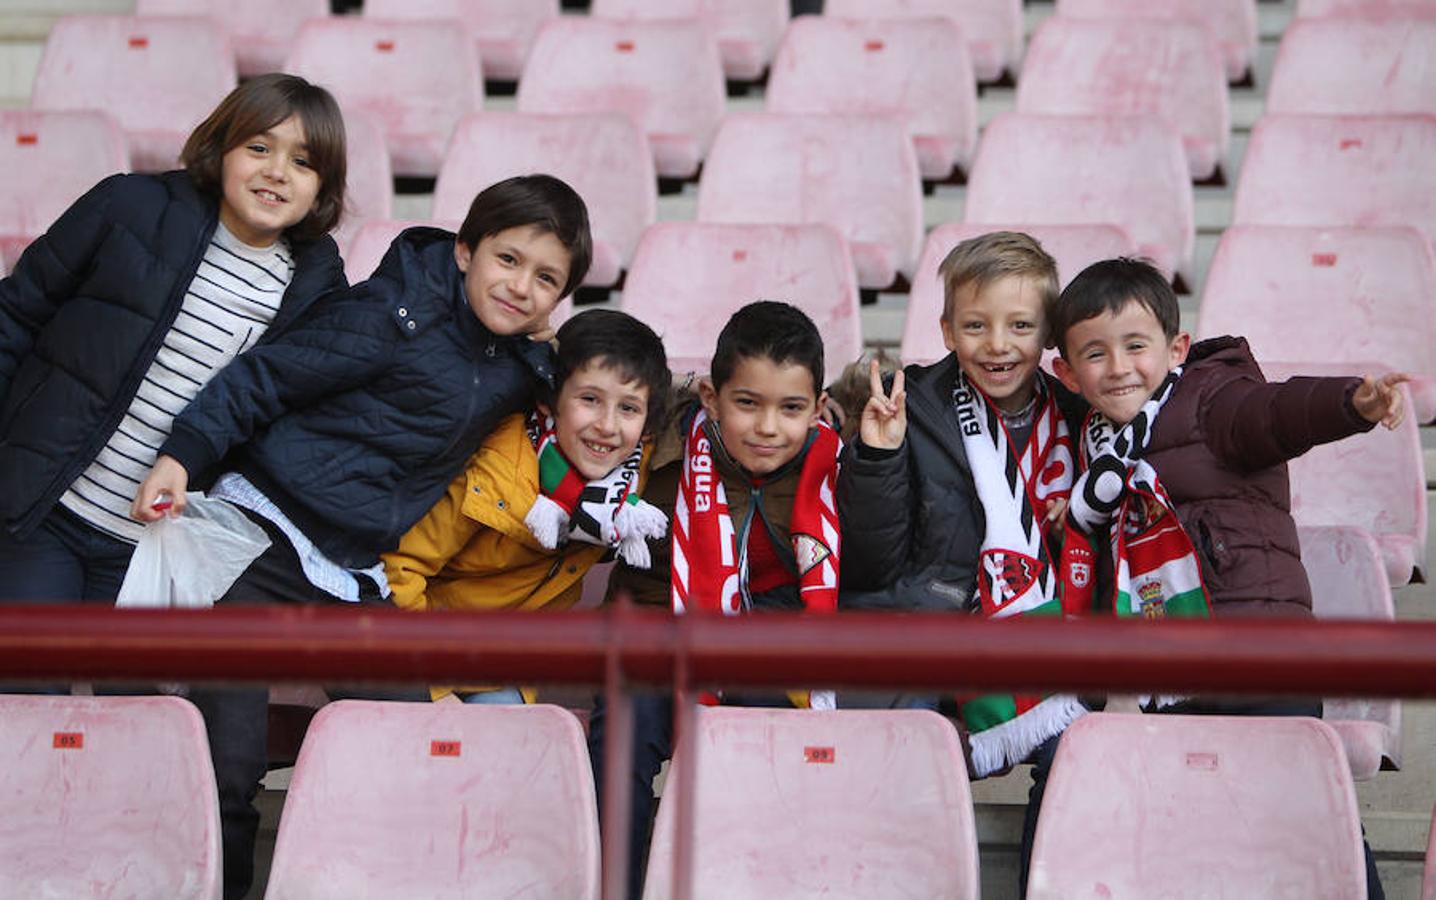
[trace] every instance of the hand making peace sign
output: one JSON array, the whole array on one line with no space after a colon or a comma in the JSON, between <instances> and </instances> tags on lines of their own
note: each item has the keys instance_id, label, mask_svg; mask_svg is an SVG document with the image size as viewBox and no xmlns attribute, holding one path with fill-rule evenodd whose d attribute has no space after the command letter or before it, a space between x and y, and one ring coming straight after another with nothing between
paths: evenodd
<instances>
[{"instance_id":1,"label":"hand making peace sign","mask_svg":"<svg viewBox=\"0 0 1436 900\"><path fill-rule=\"evenodd\" d=\"M895 373L891 393L884 392L878 360L874 359L870 365L870 397L863 409L860 426L861 442L871 448L891 450L901 447L905 436L906 424L904 372L900 369Z\"/></svg>"}]
</instances>

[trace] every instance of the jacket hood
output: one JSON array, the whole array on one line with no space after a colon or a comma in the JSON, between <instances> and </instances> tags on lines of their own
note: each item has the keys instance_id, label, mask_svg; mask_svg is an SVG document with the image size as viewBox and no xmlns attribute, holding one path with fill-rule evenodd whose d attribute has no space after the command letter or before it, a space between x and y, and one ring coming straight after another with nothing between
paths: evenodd
<instances>
[{"instance_id":1,"label":"jacket hood","mask_svg":"<svg viewBox=\"0 0 1436 900\"><path fill-rule=\"evenodd\" d=\"M1246 338L1237 336L1225 335L1206 339L1193 343L1187 357L1186 365L1190 366L1200 362L1210 362L1234 365L1257 365Z\"/></svg>"}]
</instances>

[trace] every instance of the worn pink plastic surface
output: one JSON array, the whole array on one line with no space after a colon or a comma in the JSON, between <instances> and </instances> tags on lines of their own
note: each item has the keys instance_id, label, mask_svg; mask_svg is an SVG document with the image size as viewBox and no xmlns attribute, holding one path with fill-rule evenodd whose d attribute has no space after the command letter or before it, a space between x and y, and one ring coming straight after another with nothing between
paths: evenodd
<instances>
[{"instance_id":1,"label":"worn pink plastic surface","mask_svg":"<svg viewBox=\"0 0 1436 900\"><path fill-rule=\"evenodd\" d=\"M832 377L863 352L856 277L843 239L833 228L822 225L728 225L686 222L663 222L645 231L622 291L621 309L650 325L662 337L671 370L706 372L717 336L733 311L755 300L781 300L798 306L812 318L824 338L825 371Z\"/></svg>"},{"instance_id":2,"label":"worn pink plastic surface","mask_svg":"<svg viewBox=\"0 0 1436 900\"><path fill-rule=\"evenodd\" d=\"M1428 836L1428 844L1426 852L1422 892L1422 900L1436 900L1436 810L1433 810L1433 823Z\"/></svg>"},{"instance_id":3,"label":"worn pink plastic surface","mask_svg":"<svg viewBox=\"0 0 1436 900\"><path fill-rule=\"evenodd\" d=\"M198 711L186 701L171 697L0 696L0 796L6 799L0 824L0 896L18 898L173 898L177 900L218 900L221 895L221 861L217 793L204 726Z\"/></svg>"},{"instance_id":4,"label":"worn pink plastic surface","mask_svg":"<svg viewBox=\"0 0 1436 900\"><path fill-rule=\"evenodd\" d=\"M382 127L373 115L362 110L350 108L343 111L345 123L347 156L346 196L344 213L333 234L341 249L350 243L367 221L390 219L393 214L394 185L393 176Z\"/></svg>"},{"instance_id":5,"label":"worn pink plastic surface","mask_svg":"<svg viewBox=\"0 0 1436 900\"><path fill-rule=\"evenodd\" d=\"M1022 60L1025 26L1022 0L826 0L823 12L829 16L860 19L875 18L921 18L946 17L956 21L967 40L977 78L984 83L1000 80L1005 71L1016 76Z\"/></svg>"},{"instance_id":6,"label":"worn pink plastic surface","mask_svg":"<svg viewBox=\"0 0 1436 900\"><path fill-rule=\"evenodd\" d=\"M383 128L395 176L436 176L452 129L463 116L480 108L484 99L477 52L467 33L441 22L390 21L348 16L307 22L300 31L286 68L328 88L346 109L355 108L372 114Z\"/></svg>"},{"instance_id":7,"label":"worn pink plastic surface","mask_svg":"<svg viewBox=\"0 0 1436 900\"><path fill-rule=\"evenodd\" d=\"M1340 740L1330 727L1317 719L1117 714L1092 713L1069 726L1059 746L1038 821L1027 898L1189 897L1194 896L1327 898L1345 900L1366 895L1360 822L1354 787Z\"/></svg>"},{"instance_id":8,"label":"worn pink plastic surface","mask_svg":"<svg viewBox=\"0 0 1436 900\"><path fill-rule=\"evenodd\" d=\"M549 115L486 111L466 118L456 129L436 184L433 215L437 220L461 222L479 190L511 176L543 172L562 178L583 197L589 212L594 247L593 261L584 284L595 286L612 286L629 263L644 228L656 221L657 191L654 167L643 134L625 117L616 113Z\"/></svg>"},{"instance_id":9,"label":"worn pink plastic surface","mask_svg":"<svg viewBox=\"0 0 1436 900\"><path fill-rule=\"evenodd\" d=\"M1154 117L1039 116L1010 113L998 116L985 129L969 179L965 218L969 224L1016 222L1051 224L1114 224L1124 229L1136 241L1138 253L1151 259L1162 272L1190 275L1195 233L1192 186L1180 136L1173 128Z\"/></svg>"},{"instance_id":10,"label":"worn pink plastic surface","mask_svg":"<svg viewBox=\"0 0 1436 900\"><path fill-rule=\"evenodd\" d=\"M1379 545L1371 535L1356 527L1323 526L1299 529L1302 559L1310 580L1313 597L1313 610L1318 618L1395 621L1395 610ZM1392 769L1401 768L1401 703L1397 700L1330 698L1323 701L1323 718L1341 735L1355 780L1368 780L1387 762Z\"/></svg>"},{"instance_id":11,"label":"worn pink plastic surface","mask_svg":"<svg viewBox=\"0 0 1436 900\"><path fill-rule=\"evenodd\" d=\"M628 116L647 136L659 176L688 179L697 173L726 109L724 78L717 45L710 31L698 20L616 21L565 15L547 23L539 33L520 83L516 104L520 112L563 114L617 112Z\"/></svg>"},{"instance_id":12,"label":"worn pink plastic surface","mask_svg":"<svg viewBox=\"0 0 1436 900\"><path fill-rule=\"evenodd\" d=\"M1258 43L1257 0L1057 0L1057 13L1063 18L1118 19L1141 17L1166 20L1183 19L1200 23L1207 27L1220 44L1228 81L1238 81L1245 76L1255 59Z\"/></svg>"},{"instance_id":13,"label":"worn pink plastic surface","mask_svg":"<svg viewBox=\"0 0 1436 900\"><path fill-rule=\"evenodd\" d=\"M78 198L106 176L130 169L123 131L107 114L97 111L38 111L13 109L0 111L0 251L0 262L11 268L26 244L44 232Z\"/></svg>"},{"instance_id":14,"label":"worn pink plastic surface","mask_svg":"<svg viewBox=\"0 0 1436 900\"><path fill-rule=\"evenodd\" d=\"M1077 274L1093 262L1119 256L1132 256L1136 251L1131 238L1118 227L1109 225L980 225L944 224L929 232L908 300L901 355L905 363L930 363L947 355L939 324L944 304L944 291L939 272L940 263L958 243L994 231L1017 231L1026 233L1037 239L1057 263L1059 284L1064 287Z\"/></svg>"},{"instance_id":15,"label":"worn pink plastic surface","mask_svg":"<svg viewBox=\"0 0 1436 900\"><path fill-rule=\"evenodd\" d=\"M1219 48L1206 26L1191 22L1137 18L1121 20L1066 19L1058 15L1042 23L1031 40L1017 94L1018 113L1072 115L1158 115L1181 133L1192 179L1209 179L1226 160L1231 128L1225 72Z\"/></svg>"},{"instance_id":16,"label":"worn pink plastic surface","mask_svg":"<svg viewBox=\"0 0 1436 900\"><path fill-rule=\"evenodd\" d=\"M1269 85L1266 110L1271 113L1322 114L1372 114L1377 115L1436 114L1436 19L1435 12L1430 18L1403 20L1295 19L1284 32Z\"/></svg>"},{"instance_id":17,"label":"worn pink plastic surface","mask_svg":"<svg viewBox=\"0 0 1436 900\"><path fill-rule=\"evenodd\" d=\"M734 113L725 118L700 184L697 216L700 221L727 223L825 223L836 227L848 242L862 288L886 289L899 274L911 276L923 237L921 182L913 146L901 119L891 116L835 116Z\"/></svg>"},{"instance_id":18,"label":"worn pink plastic surface","mask_svg":"<svg viewBox=\"0 0 1436 900\"><path fill-rule=\"evenodd\" d=\"M560 0L366 0L362 9L365 16L384 19L460 20L476 44L484 77L491 80L514 81L519 78L530 48L542 24L560 14Z\"/></svg>"},{"instance_id":19,"label":"worn pink plastic surface","mask_svg":"<svg viewBox=\"0 0 1436 900\"><path fill-rule=\"evenodd\" d=\"M726 77L731 80L750 81L760 78L771 62L789 21L789 3L785 0L665 0L661 4L648 0L593 0L589 14L602 18L629 20L696 18L703 22L717 40Z\"/></svg>"},{"instance_id":20,"label":"worn pink plastic surface","mask_svg":"<svg viewBox=\"0 0 1436 900\"><path fill-rule=\"evenodd\" d=\"M234 51L239 75L247 77L281 70L300 27L308 19L329 17L331 5L325 0L245 0L241 3L230 0L137 0L136 9L138 15L183 15L208 17L228 34Z\"/></svg>"},{"instance_id":21,"label":"worn pink plastic surface","mask_svg":"<svg viewBox=\"0 0 1436 900\"><path fill-rule=\"evenodd\" d=\"M1436 257L1420 232L1406 227L1336 228L1256 226L1244 225L1227 228L1213 258L1199 310L1198 334L1203 337L1226 333L1246 335L1259 359L1298 362L1306 360L1360 365L1379 360L1383 370L1406 371L1417 379L1411 387L1417 421L1436 420Z\"/></svg>"},{"instance_id":22,"label":"worn pink plastic surface","mask_svg":"<svg viewBox=\"0 0 1436 900\"><path fill-rule=\"evenodd\" d=\"M1265 115L1254 127L1244 158L1236 194L1233 222L1240 224L1307 225L1412 225L1423 231L1429 241L1436 241L1436 165L1436 117L1300 116Z\"/></svg>"},{"instance_id":23,"label":"worn pink plastic surface","mask_svg":"<svg viewBox=\"0 0 1436 900\"><path fill-rule=\"evenodd\" d=\"M943 181L957 165L967 169L977 144L977 90L971 62L962 33L951 20L853 20L803 15L792 22L774 61L765 96L767 111L781 113L896 114L907 119L923 178Z\"/></svg>"},{"instance_id":24,"label":"worn pink plastic surface","mask_svg":"<svg viewBox=\"0 0 1436 900\"><path fill-rule=\"evenodd\" d=\"M599 898L599 842L592 773L578 720L561 707L338 701L323 708L312 721L291 782L280 826L266 896L269 900L380 897L460 898L478 896L500 898L538 897Z\"/></svg>"},{"instance_id":25,"label":"worn pink plastic surface","mask_svg":"<svg viewBox=\"0 0 1436 900\"><path fill-rule=\"evenodd\" d=\"M692 898L851 899L877 897L905 897L944 900L979 897L978 860L972 805L961 746L953 725L931 711L823 711L705 707L698 710L694 745L698 762L691 768L677 758L665 787L653 836L644 900L668 900L672 893L672 860L679 779L697 771L693 785Z\"/></svg>"},{"instance_id":26,"label":"worn pink plastic surface","mask_svg":"<svg viewBox=\"0 0 1436 900\"><path fill-rule=\"evenodd\" d=\"M59 18L49 33L32 89L31 108L50 110L103 109L117 120L126 133L131 163L137 171L162 171L178 167L178 155L188 135L235 85L237 77L230 41L214 23L204 18L85 15Z\"/></svg>"},{"instance_id":27,"label":"worn pink plastic surface","mask_svg":"<svg viewBox=\"0 0 1436 900\"><path fill-rule=\"evenodd\" d=\"M1350 18L1406 18L1425 15L1436 15L1436 0L1297 0L1296 15L1302 17L1335 16Z\"/></svg>"}]
</instances>

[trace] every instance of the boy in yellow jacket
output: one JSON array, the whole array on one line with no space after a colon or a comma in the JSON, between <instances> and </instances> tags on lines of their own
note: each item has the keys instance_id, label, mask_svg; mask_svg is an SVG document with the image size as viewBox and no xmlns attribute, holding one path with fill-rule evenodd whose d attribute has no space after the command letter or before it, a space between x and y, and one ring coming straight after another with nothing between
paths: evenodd
<instances>
[{"instance_id":1,"label":"boy in yellow jacket","mask_svg":"<svg viewBox=\"0 0 1436 900\"><path fill-rule=\"evenodd\" d=\"M531 412L511 415L501 422L450 485L444 497L382 558L396 605L407 610L566 610L580 599L585 572L612 550L629 565L647 567L650 558L646 540L666 534L667 517L638 498L646 476L650 423L660 421L671 379L662 342L650 328L627 314L594 309L571 318L558 331L556 394ZM524 702L516 688L456 690L466 702Z\"/></svg>"}]
</instances>

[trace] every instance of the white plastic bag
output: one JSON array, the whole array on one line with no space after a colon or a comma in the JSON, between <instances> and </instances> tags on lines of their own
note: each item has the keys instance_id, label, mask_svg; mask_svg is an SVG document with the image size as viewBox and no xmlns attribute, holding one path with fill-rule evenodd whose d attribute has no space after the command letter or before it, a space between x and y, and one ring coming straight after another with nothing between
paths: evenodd
<instances>
[{"instance_id":1,"label":"white plastic bag","mask_svg":"<svg viewBox=\"0 0 1436 900\"><path fill-rule=\"evenodd\" d=\"M230 503L205 497L202 493L190 492L182 515L177 518L166 517L145 527L136 547L115 604L122 608L207 608L212 606L271 543L263 529Z\"/></svg>"}]
</instances>

